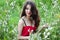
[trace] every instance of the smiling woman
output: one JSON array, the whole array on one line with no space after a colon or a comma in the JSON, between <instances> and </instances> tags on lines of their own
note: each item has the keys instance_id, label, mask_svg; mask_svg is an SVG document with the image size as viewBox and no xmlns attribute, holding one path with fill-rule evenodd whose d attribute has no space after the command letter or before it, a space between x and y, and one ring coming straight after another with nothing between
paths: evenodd
<instances>
[{"instance_id":1,"label":"smiling woman","mask_svg":"<svg viewBox=\"0 0 60 40\"><path fill-rule=\"evenodd\" d=\"M36 6L33 2L29 1L28 0L24 6L21 16L21 19L19 20L18 27L18 40L28 40L30 36L29 35L34 32L36 32L37 27L38 28L40 20L39 17L38 12Z\"/></svg>"}]
</instances>

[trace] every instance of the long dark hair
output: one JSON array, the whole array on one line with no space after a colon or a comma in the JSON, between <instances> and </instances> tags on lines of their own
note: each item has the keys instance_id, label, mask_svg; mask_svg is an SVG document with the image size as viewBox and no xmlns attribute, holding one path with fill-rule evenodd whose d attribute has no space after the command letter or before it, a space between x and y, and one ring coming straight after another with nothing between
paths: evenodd
<instances>
[{"instance_id":1,"label":"long dark hair","mask_svg":"<svg viewBox=\"0 0 60 40\"><path fill-rule=\"evenodd\" d=\"M29 5L27 4L31 5L31 9L32 15L31 16L35 22L35 26L38 28L40 20L38 13L38 11L35 4L33 2L29 1L27 1L23 8L23 10L21 16L22 18L22 16L26 16L25 10L27 5Z\"/></svg>"}]
</instances>

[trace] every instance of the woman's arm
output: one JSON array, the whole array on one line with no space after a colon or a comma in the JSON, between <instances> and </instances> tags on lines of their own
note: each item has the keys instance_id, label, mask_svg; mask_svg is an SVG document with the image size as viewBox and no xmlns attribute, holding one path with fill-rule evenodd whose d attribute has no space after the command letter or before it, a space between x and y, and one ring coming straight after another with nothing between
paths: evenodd
<instances>
[{"instance_id":1,"label":"woman's arm","mask_svg":"<svg viewBox=\"0 0 60 40\"><path fill-rule=\"evenodd\" d=\"M17 39L29 39L30 37L31 36L27 36L23 37L25 36L21 36Z\"/></svg>"},{"instance_id":2,"label":"woman's arm","mask_svg":"<svg viewBox=\"0 0 60 40\"><path fill-rule=\"evenodd\" d=\"M44 24L41 28L37 33L38 33L45 28L48 28L48 24Z\"/></svg>"},{"instance_id":3,"label":"woman's arm","mask_svg":"<svg viewBox=\"0 0 60 40\"><path fill-rule=\"evenodd\" d=\"M21 35L24 24L23 20L21 18L18 23L18 39L29 39L29 36L24 36L26 37L22 36Z\"/></svg>"}]
</instances>

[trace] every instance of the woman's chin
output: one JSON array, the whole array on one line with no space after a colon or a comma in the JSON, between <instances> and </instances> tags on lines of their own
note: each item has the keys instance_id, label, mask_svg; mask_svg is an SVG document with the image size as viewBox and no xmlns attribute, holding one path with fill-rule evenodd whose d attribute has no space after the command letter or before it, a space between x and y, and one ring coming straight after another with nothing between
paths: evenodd
<instances>
[{"instance_id":1,"label":"woman's chin","mask_svg":"<svg viewBox=\"0 0 60 40\"><path fill-rule=\"evenodd\" d=\"M30 15L27 15L27 17L30 17Z\"/></svg>"}]
</instances>

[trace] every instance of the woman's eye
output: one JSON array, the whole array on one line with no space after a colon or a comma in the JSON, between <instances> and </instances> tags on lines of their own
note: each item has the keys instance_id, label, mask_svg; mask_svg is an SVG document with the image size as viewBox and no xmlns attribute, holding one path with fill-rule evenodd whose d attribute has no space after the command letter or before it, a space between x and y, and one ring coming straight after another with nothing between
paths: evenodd
<instances>
[{"instance_id":1,"label":"woman's eye","mask_svg":"<svg viewBox=\"0 0 60 40\"><path fill-rule=\"evenodd\" d=\"M30 8L25 8L28 10L30 10Z\"/></svg>"},{"instance_id":2,"label":"woman's eye","mask_svg":"<svg viewBox=\"0 0 60 40\"><path fill-rule=\"evenodd\" d=\"M27 10L29 9L27 8L26 8Z\"/></svg>"}]
</instances>

